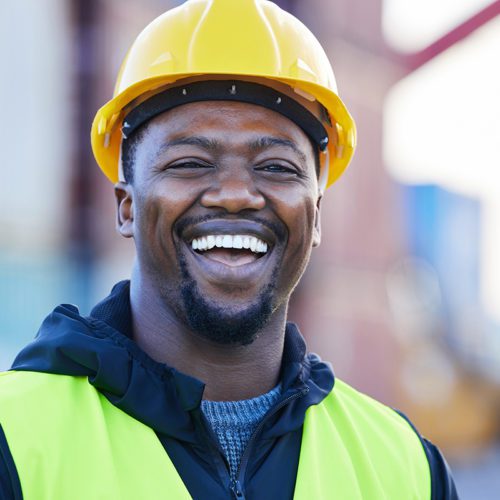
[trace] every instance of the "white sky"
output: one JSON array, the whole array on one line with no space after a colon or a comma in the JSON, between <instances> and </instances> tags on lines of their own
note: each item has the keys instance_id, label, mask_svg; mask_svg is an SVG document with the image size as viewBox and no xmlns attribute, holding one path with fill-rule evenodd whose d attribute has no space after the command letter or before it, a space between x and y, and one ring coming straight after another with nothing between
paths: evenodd
<instances>
[{"instance_id":1,"label":"white sky","mask_svg":"<svg viewBox=\"0 0 500 500\"><path fill-rule=\"evenodd\" d=\"M397 50L404 52L411 52L421 50L452 29L493 2L493 0L383 0L383 32L388 43Z\"/></svg>"}]
</instances>

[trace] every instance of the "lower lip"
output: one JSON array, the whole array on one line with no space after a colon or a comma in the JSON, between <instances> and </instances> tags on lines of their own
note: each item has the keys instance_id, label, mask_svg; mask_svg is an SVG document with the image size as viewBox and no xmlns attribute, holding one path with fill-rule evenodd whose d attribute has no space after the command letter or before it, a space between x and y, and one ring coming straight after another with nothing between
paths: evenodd
<instances>
[{"instance_id":1,"label":"lower lip","mask_svg":"<svg viewBox=\"0 0 500 500\"><path fill-rule=\"evenodd\" d=\"M249 284L256 279L259 279L266 271L269 266L272 251L270 250L263 256L250 263L237 266L233 266L209 259L201 254L197 253L188 246L188 254L190 258L198 268L201 268L203 274L207 277L208 281L218 283L241 286L243 282Z\"/></svg>"}]
</instances>

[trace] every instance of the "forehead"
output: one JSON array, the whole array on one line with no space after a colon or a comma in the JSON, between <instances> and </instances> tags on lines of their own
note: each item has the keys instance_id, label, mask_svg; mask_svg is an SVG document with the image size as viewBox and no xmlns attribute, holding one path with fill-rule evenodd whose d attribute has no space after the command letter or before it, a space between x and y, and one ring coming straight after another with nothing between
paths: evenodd
<instances>
[{"instance_id":1,"label":"forehead","mask_svg":"<svg viewBox=\"0 0 500 500\"><path fill-rule=\"evenodd\" d=\"M191 136L203 136L214 140L221 144L230 146L243 145L253 142L258 138L265 136L292 142L305 155L313 155L313 150L311 142L303 130L293 122L281 114L261 106L246 103L225 101L205 101L186 104L165 112L149 121L144 130L141 142L147 143L148 148L155 147L161 148L164 144L176 139Z\"/></svg>"}]
</instances>

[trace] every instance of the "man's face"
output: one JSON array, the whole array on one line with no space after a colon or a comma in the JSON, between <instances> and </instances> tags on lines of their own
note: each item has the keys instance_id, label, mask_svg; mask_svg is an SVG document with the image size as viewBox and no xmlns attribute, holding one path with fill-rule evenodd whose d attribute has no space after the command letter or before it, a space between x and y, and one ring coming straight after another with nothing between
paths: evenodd
<instances>
[{"instance_id":1,"label":"man's face","mask_svg":"<svg viewBox=\"0 0 500 500\"><path fill-rule=\"evenodd\" d=\"M286 308L290 294L300 278L309 259L311 248L319 243L319 200L314 151L309 139L299 127L283 116L260 106L236 102L197 102L178 107L151 120L136 143L133 185L118 184L116 191L119 204L119 225L121 234L134 237L140 274L162 298L167 308L199 334L219 343L247 344L253 340L275 311Z\"/></svg>"}]
</instances>

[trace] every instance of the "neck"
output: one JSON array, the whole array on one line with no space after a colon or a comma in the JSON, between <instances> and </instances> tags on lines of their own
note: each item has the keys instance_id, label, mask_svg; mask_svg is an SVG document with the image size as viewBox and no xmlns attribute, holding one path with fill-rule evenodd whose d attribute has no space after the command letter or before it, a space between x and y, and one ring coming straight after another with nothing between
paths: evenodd
<instances>
[{"instance_id":1,"label":"neck","mask_svg":"<svg viewBox=\"0 0 500 500\"><path fill-rule=\"evenodd\" d=\"M130 297L134 339L141 348L156 361L170 366L205 383L204 399L216 401L233 401L252 398L269 391L278 384L283 350L286 319L286 304L278 308L256 339L250 345L223 345L214 343L198 335L173 311L162 297L152 287L148 287L137 275L132 277L130 289Z\"/></svg>"}]
</instances>

